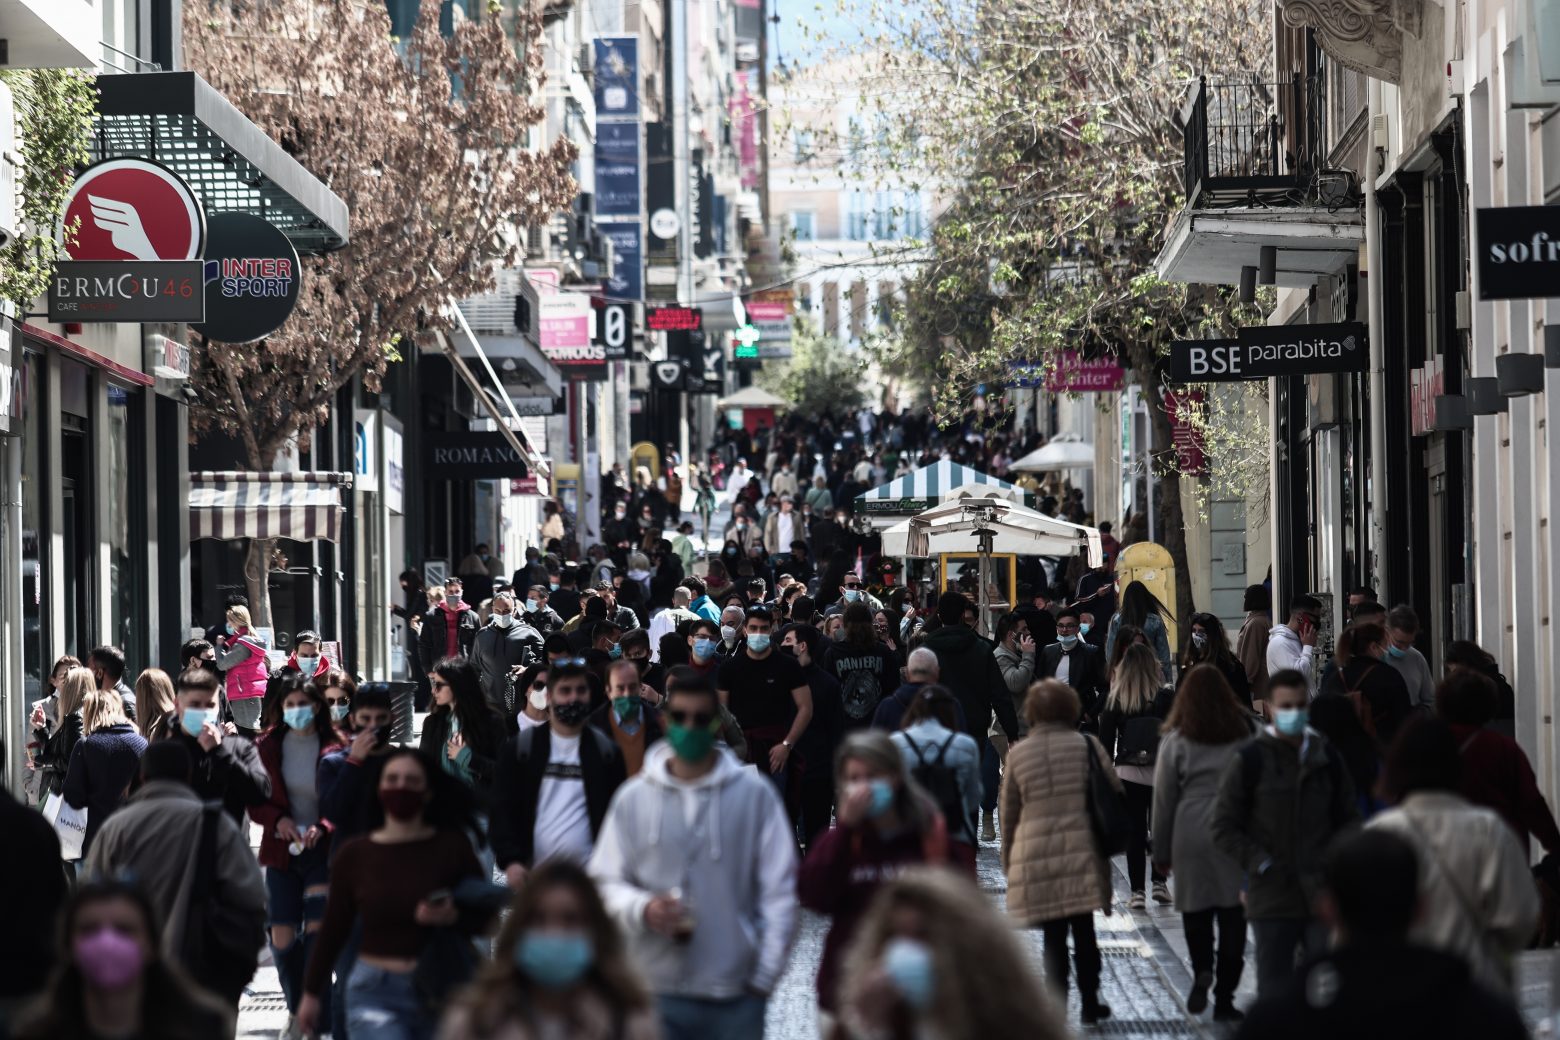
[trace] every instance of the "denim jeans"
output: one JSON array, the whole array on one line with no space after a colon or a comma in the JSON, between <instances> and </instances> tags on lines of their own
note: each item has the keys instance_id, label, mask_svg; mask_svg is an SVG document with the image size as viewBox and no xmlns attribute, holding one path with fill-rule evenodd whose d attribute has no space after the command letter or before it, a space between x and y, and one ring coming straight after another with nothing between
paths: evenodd
<instances>
[{"instance_id":1,"label":"denim jeans","mask_svg":"<svg viewBox=\"0 0 1560 1040\"><path fill-rule=\"evenodd\" d=\"M426 1012L415 990L413 972L397 973L359 963L353 968L346 988L347 1020L351 1035L379 1040L432 1040L437 1030L437 1017Z\"/></svg>"},{"instance_id":2,"label":"denim jeans","mask_svg":"<svg viewBox=\"0 0 1560 1040\"><path fill-rule=\"evenodd\" d=\"M664 1040L761 1040L764 1034L767 997L750 994L727 1000L719 1000L663 995L657 998Z\"/></svg>"},{"instance_id":3,"label":"denim jeans","mask_svg":"<svg viewBox=\"0 0 1560 1040\"><path fill-rule=\"evenodd\" d=\"M302 979L305 966L312 950L314 935L306 930L309 923L322 920L326 899L325 895L305 895L306 888L324 885L328 880L326 857L321 849L306 849L284 868L268 867L264 872L267 891L268 917L271 925L291 926L296 931L292 944L282 949L270 944L281 988L289 1011L295 1013L302 993ZM327 993L322 995L322 1016L329 1009Z\"/></svg>"}]
</instances>

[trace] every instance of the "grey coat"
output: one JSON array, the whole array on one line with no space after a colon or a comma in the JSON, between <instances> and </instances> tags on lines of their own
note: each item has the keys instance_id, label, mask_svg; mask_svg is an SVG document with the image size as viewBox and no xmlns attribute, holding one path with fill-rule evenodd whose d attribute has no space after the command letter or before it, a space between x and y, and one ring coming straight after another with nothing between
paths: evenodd
<instances>
[{"instance_id":1,"label":"grey coat","mask_svg":"<svg viewBox=\"0 0 1560 1040\"><path fill-rule=\"evenodd\" d=\"M1164 733L1159 746L1155 776L1152 827L1155 863L1168 863L1173 869L1175 908L1182 913L1239 906L1245 873L1241 865L1213 843L1211 828L1221 777L1244 740L1215 746L1193 742L1174 730Z\"/></svg>"}]
</instances>

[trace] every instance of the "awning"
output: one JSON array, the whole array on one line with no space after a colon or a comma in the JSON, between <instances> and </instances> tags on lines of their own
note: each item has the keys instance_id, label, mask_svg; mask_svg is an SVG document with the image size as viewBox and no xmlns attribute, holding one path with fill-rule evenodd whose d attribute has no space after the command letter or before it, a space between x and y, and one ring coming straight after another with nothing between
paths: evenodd
<instances>
[{"instance_id":1,"label":"awning","mask_svg":"<svg viewBox=\"0 0 1560 1040\"><path fill-rule=\"evenodd\" d=\"M100 95L91 148L95 160L131 155L151 159L172 169L189 183L210 213L241 211L263 218L284 232L301 254L318 254L342 248L348 241L348 209L345 202L273 140L218 91L192 71L102 75L96 80Z\"/></svg>"},{"instance_id":2,"label":"awning","mask_svg":"<svg viewBox=\"0 0 1560 1040\"><path fill-rule=\"evenodd\" d=\"M1011 464L1008 469L1018 472L1047 472L1071 469L1092 469L1095 464L1095 450L1093 445L1082 441L1077 434L1068 433L1059 435L1046 444Z\"/></svg>"},{"instance_id":3,"label":"awning","mask_svg":"<svg viewBox=\"0 0 1560 1040\"><path fill-rule=\"evenodd\" d=\"M965 499L945 502L883 532L883 552L888 555L924 557L946 553L972 553L978 548L977 528L993 531L992 553L1047 556L1084 555L1091 567L1099 567L1103 558L1099 530L1052 518L1007 500L993 498Z\"/></svg>"},{"instance_id":4,"label":"awning","mask_svg":"<svg viewBox=\"0 0 1560 1040\"><path fill-rule=\"evenodd\" d=\"M717 401L717 407L723 409L763 409L788 408L790 402L758 386L749 386Z\"/></svg>"},{"instance_id":5,"label":"awning","mask_svg":"<svg viewBox=\"0 0 1560 1040\"><path fill-rule=\"evenodd\" d=\"M973 484L992 485L1009 490L1015 485L966 466L944 459L856 496L856 504L868 513L914 514L942 502L945 494L962 485Z\"/></svg>"},{"instance_id":6,"label":"awning","mask_svg":"<svg viewBox=\"0 0 1560 1040\"><path fill-rule=\"evenodd\" d=\"M343 510L341 491L351 487L353 474L338 472L291 472L203 471L191 474L189 500L192 539L284 538L301 541L338 541Z\"/></svg>"}]
</instances>

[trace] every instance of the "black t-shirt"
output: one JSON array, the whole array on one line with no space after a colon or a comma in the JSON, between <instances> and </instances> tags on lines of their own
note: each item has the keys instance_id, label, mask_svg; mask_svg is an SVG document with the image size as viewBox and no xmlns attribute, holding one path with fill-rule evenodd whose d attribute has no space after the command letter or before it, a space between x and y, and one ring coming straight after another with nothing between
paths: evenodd
<instances>
[{"instance_id":1,"label":"black t-shirt","mask_svg":"<svg viewBox=\"0 0 1560 1040\"><path fill-rule=\"evenodd\" d=\"M729 693L728 707L744 730L775 726L788 726L796 714L792 691L808 684L803 671L794 656L778 650L772 650L766 658L754 659L744 651L725 660L718 673L717 687Z\"/></svg>"},{"instance_id":2,"label":"black t-shirt","mask_svg":"<svg viewBox=\"0 0 1560 1040\"><path fill-rule=\"evenodd\" d=\"M898 688L900 679L897 661L891 652L879 642L866 648L846 643L830 643L826 655L826 666L840 684L843 708L848 729L863 728L870 725L879 702Z\"/></svg>"}]
</instances>

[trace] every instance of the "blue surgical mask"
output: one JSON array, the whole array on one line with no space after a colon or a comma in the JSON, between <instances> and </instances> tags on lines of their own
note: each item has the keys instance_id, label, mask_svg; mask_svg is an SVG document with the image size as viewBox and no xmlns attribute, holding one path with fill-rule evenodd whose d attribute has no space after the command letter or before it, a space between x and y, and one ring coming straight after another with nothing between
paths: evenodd
<instances>
[{"instance_id":1,"label":"blue surgical mask","mask_svg":"<svg viewBox=\"0 0 1560 1040\"><path fill-rule=\"evenodd\" d=\"M206 722L215 722L216 710L208 709L192 709L184 709L181 714L181 726L189 735L199 737Z\"/></svg>"},{"instance_id":2,"label":"blue surgical mask","mask_svg":"<svg viewBox=\"0 0 1560 1040\"><path fill-rule=\"evenodd\" d=\"M568 989L578 982L590 969L594 961L593 945L590 938L582 932L559 932L525 931L514 946L513 957L516 968L542 987L553 990Z\"/></svg>"},{"instance_id":3,"label":"blue surgical mask","mask_svg":"<svg viewBox=\"0 0 1560 1040\"><path fill-rule=\"evenodd\" d=\"M534 613L538 608L538 604L536 600L532 599L527 599L525 606L526 613Z\"/></svg>"},{"instance_id":4,"label":"blue surgical mask","mask_svg":"<svg viewBox=\"0 0 1560 1040\"><path fill-rule=\"evenodd\" d=\"M935 979L933 957L929 948L920 941L904 938L894 938L884 946L882 961L883 970L894 987L913 1010L923 1011L930 1007L935 996Z\"/></svg>"},{"instance_id":5,"label":"blue surgical mask","mask_svg":"<svg viewBox=\"0 0 1560 1040\"><path fill-rule=\"evenodd\" d=\"M622 647L618 644L613 644L609 649L608 654L610 658L615 660L620 658L622 655Z\"/></svg>"},{"instance_id":6,"label":"blue surgical mask","mask_svg":"<svg viewBox=\"0 0 1560 1040\"><path fill-rule=\"evenodd\" d=\"M844 591L844 597L847 602L855 602L859 600L861 596L861 590L854 588L846 588Z\"/></svg>"},{"instance_id":7,"label":"blue surgical mask","mask_svg":"<svg viewBox=\"0 0 1560 1040\"><path fill-rule=\"evenodd\" d=\"M707 660L714 656L717 646L717 641L707 638L699 638L694 641L693 650L694 656L701 660Z\"/></svg>"},{"instance_id":8,"label":"blue surgical mask","mask_svg":"<svg viewBox=\"0 0 1560 1040\"><path fill-rule=\"evenodd\" d=\"M236 634L235 627L230 623L225 624L225 633L231 636Z\"/></svg>"},{"instance_id":9,"label":"blue surgical mask","mask_svg":"<svg viewBox=\"0 0 1560 1040\"><path fill-rule=\"evenodd\" d=\"M754 653L763 654L769 650L771 643L771 635L766 633L759 633L747 635L747 645Z\"/></svg>"},{"instance_id":10,"label":"blue surgical mask","mask_svg":"<svg viewBox=\"0 0 1560 1040\"><path fill-rule=\"evenodd\" d=\"M1280 734L1291 737L1300 735L1304 733L1308 724L1308 708L1280 708L1275 710L1274 725Z\"/></svg>"},{"instance_id":11,"label":"blue surgical mask","mask_svg":"<svg viewBox=\"0 0 1560 1040\"><path fill-rule=\"evenodd\" d=\"M283 720L290 729L300 730L305 729L313 724L315 711L311 706L305 705L291 708L285 708L283 712Z\"/></svg>"},{"instance_id":12,"label":"blue surgical mask","mask_svg":"<svg viewBox=\"0 0 1560 1040\"><path fill-rule=\"evenodd\" d=\"M893 785L886 779L877 778L869 782L871 801L867 809L868 818L879 818L892 807L895 795Z\"/></svg>"},{"instance_id":13,"label":"blue surgical mask","mask_svg":"<svg viewBox=\"0 0 1560 1040\"><path fill-rule=\"evenodd\" d=\"M559 584L555 582L551 582L549 586L551 591L557 591L559 588Z\"/></svg>"},{"instance_id":14,"label":"blue surgical mask","mask_svg":"<svg viewBox=\"0 0 1560 1040\"><path fill-rule=\"evenodd\" d=\"M1078 642L1078 635L1065 635L1059 637L1060 644L1066 649L1072 649Z\"/></svg>"},{"instance_id":15,"label":"blue surgical mask","mask_svg":"<svg viewBox=\"0 0 1560 1040\"><path fill-rule=\"evenodd\" d=\"M339 722L347 718L350 711L350 704L337 704L330 706L330 713L333 720Z\"/></svg>"},{"instance_id":16,"label":"blue surgical mask","mask_svg":"<svg viewBox=\"0 0 1560 1040\"><path fill-rule=\"evenodd\" d=\"M1081 623L1079 626L1079 634L1086 637L1092 627L1091 623Z\"/></svg>"},{"instance_id":17,"label":"blue surgical mask","mask_svg":"<svg viewBox=\"0 0 1560 1040\"><path fill-rule=\"evenodd\" d=\"M1406 657L1406 651L1398 648L1394 645L1387 645L1386 650L1387 656L1394 659L1402 659Z\"/></svg>"},{"instance_id":18,"label":"blue surgical mask","mask_svg":"<svg viewBox=\"0 0 1560 1040\"><path fill-rule=\"evenodd\" d=\"M295 659L301 673L307 676L312 676L317 668L318 662L318 658L314 657L306 657L300 656Z\"/></svg>"}]
</instances>

